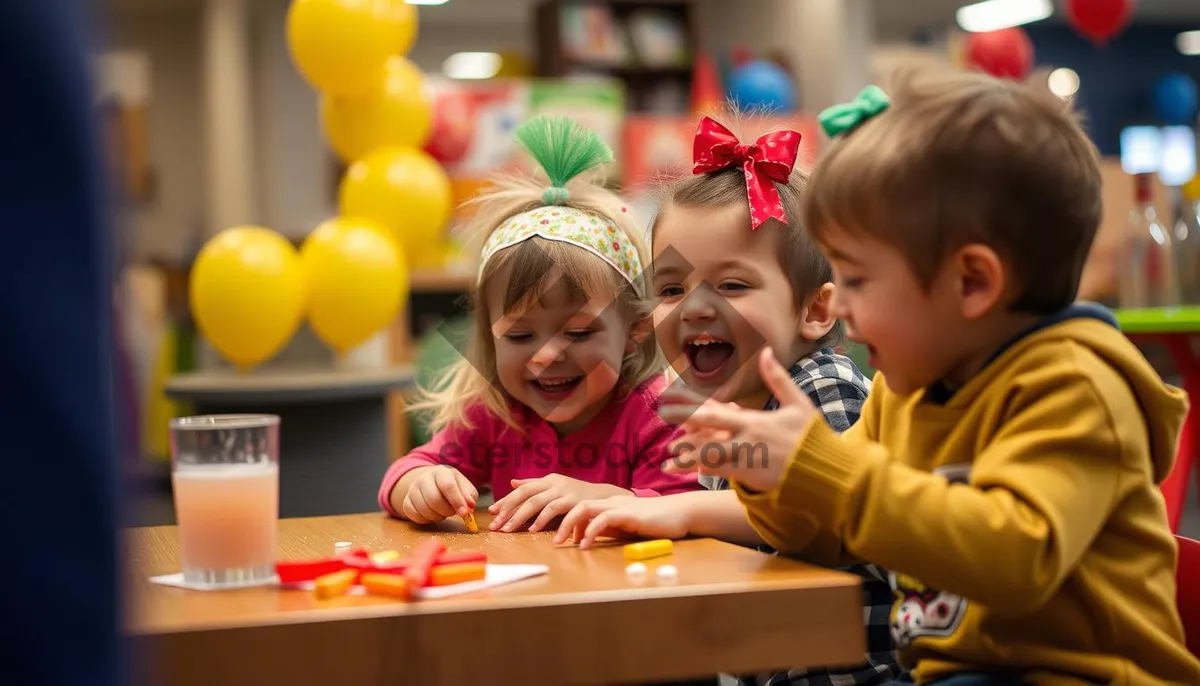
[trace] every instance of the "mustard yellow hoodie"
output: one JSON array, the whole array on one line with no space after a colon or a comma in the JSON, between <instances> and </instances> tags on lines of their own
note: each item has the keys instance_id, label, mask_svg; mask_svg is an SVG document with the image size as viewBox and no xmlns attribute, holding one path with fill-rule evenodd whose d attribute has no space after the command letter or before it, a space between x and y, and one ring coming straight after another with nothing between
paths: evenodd
<instances>
[{"instance_id":1,"label":"mustard yellow hoodie","mask_svg":"<svg viewBox=\"0 0 1200 686\"><path fill-rule=\"evenodd\" d=\"M809 423L775 491L756 494L734 485L759 533L775 548L831 566L857 558L893 570L892 632L904 663L922 684L962 671L1020 670L1031 684L1200 684L1200 662L1187 652L1175 603L1176 548L1157 486L1170 471L1186 406L1184 393L1166 385L1101 307L1077 306L1016 340L943 404L924 391L906 397L890 392L883 377L877 378L857 425L840 437L818 420Z\"/></svg>"}]
</instances>

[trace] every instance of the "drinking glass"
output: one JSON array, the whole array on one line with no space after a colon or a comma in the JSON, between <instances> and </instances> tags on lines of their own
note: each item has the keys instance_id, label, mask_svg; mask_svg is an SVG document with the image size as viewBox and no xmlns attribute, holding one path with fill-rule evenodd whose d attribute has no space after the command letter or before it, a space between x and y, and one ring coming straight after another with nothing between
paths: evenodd
<instances>
[{"instance_id":1,"label":"drinking glass","mask_svg":"<svg viewBox=\"0 0 1200 686\"><path fill-rule=\"evenodd\" d=\"M279 495L278 454L280 420L277 415L212 415L177 418L170 421L173 490L180 545L180 559L185 583L214 588L248 586L266 583L274 578Z\"/></svg>"}]
</instances>

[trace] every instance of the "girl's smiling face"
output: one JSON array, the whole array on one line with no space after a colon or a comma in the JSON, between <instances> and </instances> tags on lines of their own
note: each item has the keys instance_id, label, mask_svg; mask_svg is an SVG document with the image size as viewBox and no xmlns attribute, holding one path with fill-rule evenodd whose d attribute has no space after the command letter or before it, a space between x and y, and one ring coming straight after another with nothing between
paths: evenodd
<instances>
[{"instance_id":1,"label":"girl's smiling face","mask_svg":"<svg viewBox=\"0 0 1200 686\"><path fill-rule=\"evenodd\" d=\"M698 207L671 205L659 218L653 242L652 293L659 303L654 311L655 335L668 361L691 389L722 402L735 401L751 406L765 400L768 394L757 369L756 358L764 345L770 345L783 365L792 365L805 351L802 314L797 308L792 285L780 262L778 236L765 229L751 230L746 206Z\"/></svg>"},{"instance_id":2,"label":"girl's smiling face","mask_svg":"<svg viewBox=\"0 0 1200 686\"><path fill-rule=\"evenodd\" d=\"M538 297L497 317L492 325L498 379L508 396L529 407L564 435L583 428L607 405L619 382L624 358L635 349L634 324L624 321L613 299L584 298L571 291L562 279L548 276L548 284ZM488 312L504 312L503 288L486 293Z\"/></svg>"}]
</instances>

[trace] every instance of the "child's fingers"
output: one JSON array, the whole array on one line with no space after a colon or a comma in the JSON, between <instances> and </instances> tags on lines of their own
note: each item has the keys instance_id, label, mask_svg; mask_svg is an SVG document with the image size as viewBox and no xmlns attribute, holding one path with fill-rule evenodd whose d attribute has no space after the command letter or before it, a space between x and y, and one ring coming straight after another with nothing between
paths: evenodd
<instances>
[{"instance_id":1,"label":"child's fingers","mask_svg":"<svg viewBox=\"0 0 1200 686\"><path fill-rule=\"evenodd\" d=\"M560 524L553 540L555 544L561 544L566 542L568 538L578 541L578 536L582 534L583 527L597 513L603 509L605 501L587 500L579 503L569 511Z\"/></svg>"},{"instance_id":2,"label":"child's fingers","mask_svg":"<svg viewBox=\"0 0 1200 686\"><path fill-rule=\"evenodd\" d=\"M543 479L534 479L520 485L494 505L495 509L495 515L490 525L490 530L499 530L526 501L549 488L549 482Z\"/></svg>"},{"instance_id":3,"label":"child's fingers","mask_svg":"<svg viewBox=\"0 0 1200 686\"><path fill-rule=\"evenodd\" d=\"M464 515L470 508L468 501L454 472L450 470L438 470L434 477L435 483L442 498L453 510L445 516Z\"/></svg>"},{"instance_id":4,"label":"child's fingers","mask_svg":"<svg viewBox=\"0 0 1200 686\"><path fill-rule=\"evenodd\" d=\"M572 509L572 501L565 497L560 497L551 501L543 508L529 528L530 533L540 531L550 526L554 519L565 514Z\"/></svg>"},{"instance_id":5,"label":"child's fingers","mask_svg":"<svg viewBox=\"0 0 1200 686\"><path fill-rule=\"evenodd\" d=\"M527 498L520 507L516 509L503 525L501 531L508 532L517 530L524 526L528 521L540 512L551 502L559 497L557 494L548 491L544 491Z\"/></svg>"},{"instance_id":6,"label":"child's fingers","mask_svg":"<svg viewBox=\"0 0 1200 686\"><path fill-rule=\"evenodd\" d=\"M415 488L411 488L405 499L405 504L411 508L411 512L408 515L410 519L416 523L429 523L441 519L427 504L424 496L419 489Z\"/></svg>"},{"instance_id":7,"label":"child's fingers","mask_svg":"<svg viewBox=\"0 0 1200 686\"><path fill-rule=\"evenodd\" d=\"M455 515L455 509L442 493L436 473L433 478L417 480L413 487L423 499L424 505L434 516L433 520L439 520ZM441 472L445 470L435 470Z\"/></svg>"},{"instance_id":8,"label":"child's fingers","mask_svg":"<svg viewBox=\"0 0 1200 686\"><path fill-rule=\"evenodd\" d=\"M636 534L641 524L630 511L618 508L613 508L600 513L588 523L583 533L579 538L579 549L588 549L600 536L618 538L627 537L631 534Z\"/></svg>"},{"instance_id":9,"label":"child's fingers","mask_svg":"<svg viewBox=\"0 0 1200 686\"><path fill-rule=\"evenodd\" d=\"M792 379L790 374L776 359L771 348L767 346L761 351L758 362L760 374L766 385L778 401L781 407L785 407L808 401L808 397Z\"/></svg>"},{"instance_id":10,"label":"child's fingers","mask_svg":"<svg viewBox=\"0 0 1200 686\"><path fill-rule=\"evenodd\" d=\"M521 488L531 484L535 484L543 483L545 488L549 486L544 480L544 476L539 478L521 479L510 479L510 485L514 490L507 495L495 501L488 509L493 514L503 511L510 503L514 507L520 504L528 495L530 488Z\"/></svg>"},{"instance_id":11,"label":"child's fingers","mask_svg":"<svg viewBox=\"0 0 1200 686\"><path fill-rule=\"evenodd\" d=\"M462 494L467 496L467 503L473 511L475 508L475 504L479 502L479 489L462 473L456 469L453 474L458 483L458 488L462 488Z\"/></svg>"}]
</instances>

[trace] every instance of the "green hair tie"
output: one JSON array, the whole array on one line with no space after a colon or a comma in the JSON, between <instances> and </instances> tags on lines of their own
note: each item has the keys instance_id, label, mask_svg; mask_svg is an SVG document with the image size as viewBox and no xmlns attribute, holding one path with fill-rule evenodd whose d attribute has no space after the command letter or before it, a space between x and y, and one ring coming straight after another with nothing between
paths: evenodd
<instances>
[{"instance_id":1,"label":"green hair tie","mask_svg":"<svg viewBox=\"0 0 1200 686\"><path fill-rule=\"evenodd\" d=\"M819 122L827 135L832 138L850 132L864 122L888 109L890 105L890 99L882 89L873 84L863 89L855 99L847 103L835 105L821 112L818 117Z\"/></svg>"},{"instance_id":2,"label":"green hair tie","mask_svg":"<svg viewBox=\"0 0 1200 686\"><path fill-rule=\"evenodd\" d=\"M542 198L544 204L549 205L565 205L569 198L569 193L568 188L556 186L550 186L544 192Z\"/></svg>"},{"instance_id":3,"label":"green hair tie","mask_svg":"<svg viewBox=\"0 0 1200 686\"><path fill-rule=\"evenodd\" d=\"M561 205L568 201L569 193L566 187L569 181L587 170L614 161L613 151L597 134L567 117L542 115L528 121L516 129L515 137L519 145L546 171L551 186L543 193L543 202L547 205Z\"/></svg>"}]
</instances>

